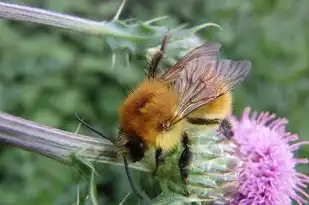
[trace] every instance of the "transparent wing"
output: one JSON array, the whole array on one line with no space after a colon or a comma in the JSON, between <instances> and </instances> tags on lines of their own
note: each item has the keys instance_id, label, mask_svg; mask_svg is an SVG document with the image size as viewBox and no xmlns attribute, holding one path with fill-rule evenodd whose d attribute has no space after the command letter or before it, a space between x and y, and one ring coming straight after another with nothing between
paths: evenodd
<instances>
[{"instance_id":1,"label":"transparent wing","mask_svg":"<svg viewBox=\"0 0 309 205\"><path fill-rule=\"evenodd\" d=\"M193 50L170 69L158 77L166 81L169 81L178 93L180 97L180 102L177 108L174 121L178 121L189 114L193 111L201 106L210 102L229 91L239 83L243 81L250 71L251 65L250 61L236 61L224 59L219 59L219 51L220 45L218 44L206 43L201 46Z\"/></svg>"},{"instance_id":2,"label":"transparent wing","mask_svg":"<svg viewBox=\"0 0 309 205\"><path fill-rule=\"evenodd\" d=\"M194 63L203 63L203 61L217 59L221 45L219 44L208 42L192 50L185 56L179 61L169 69L164 72L158 77L166 81L172 81L177 79L185 69L191 69L193 65L195 67Z\"/></svg>"}]
</instances>

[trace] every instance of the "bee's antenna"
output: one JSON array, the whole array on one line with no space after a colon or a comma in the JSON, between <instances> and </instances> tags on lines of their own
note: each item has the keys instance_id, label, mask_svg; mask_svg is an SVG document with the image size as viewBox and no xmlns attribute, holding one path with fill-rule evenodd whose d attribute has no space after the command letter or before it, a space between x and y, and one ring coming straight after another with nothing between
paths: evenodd
<instances>
[{"instance_id":1,"label":"bee's antenna","mask_svg":"<svg viewBox=\"0 0 309 205\"><path fill-rule=\"evenodd\" d=\"M76 112L74 112L74 115L75 117L79 122L90 130L104 138L108 140L112 143L115 144L115 140L113 138L109 137L98 131L91 126L80 118Z\"/></svg>"},{"instance_id":2,"label":"bee's antenna","mask_svg":"<svg viewBox=\"0 0 309 205\"><path fill-rule=\"evenodd\" d=\"M123 158L126 172L128 179L129 182L132 189L133 193L141 199L143 199L143 198L138 192L133 183L133 182L130 171L129 170L128 163L126 155L123 155Z\"/></svg>"},{"instance_id":3,"label":"bee's antenna","mask_svg":"<svg viewBox=\"0 0 309 205\"><path fill-rule=\"evenodd\" d=\"M108 137L95 129L87 123L80 118L75 111L74 115L77 120L83 125L85 126L90 130L104 138L108 140L114 144L116 144L114 139L110 137ZM127 158L124 154L123 157L126 172L130 185L132 189L133 193L141 199L143 199L143 197L139 194L138 194L137 190L134 185L133 182L129 169L128 164Z\"/></svg>"}]
</instances>

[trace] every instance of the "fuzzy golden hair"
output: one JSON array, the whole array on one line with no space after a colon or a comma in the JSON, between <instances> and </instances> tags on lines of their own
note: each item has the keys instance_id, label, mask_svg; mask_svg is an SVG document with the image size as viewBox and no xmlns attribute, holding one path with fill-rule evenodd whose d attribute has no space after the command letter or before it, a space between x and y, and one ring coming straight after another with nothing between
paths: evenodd
<instances>
[{"instance_id":1,"label":"fuzzy golden hair","mask_svg":"<svg viewBox=\"0 0 309 205\"><path fill-rule=\"evenodd\" d=\"M207 104L206 104L192 112L189 116L190 117L204 118L211 119L223 119L232 113L232 94L231 92L227 92L227 93L217 98L211 102Z\"/></svg>"},{"instance_id":2,"label":"fuzzy golden hair","mask_svg":"<svg viewBox=\"0 0 309 205\"><path fill-rule=\"evenodd\" d=\"M242 81L248 73L250 68L250 63L246 61L235 61L218 58L220 45L211 43L205 43L205 44L191 51L177 63L160 74L146 78L136 89L132 91L124 102L120 109L120 128L122 132L121 136L123 143L141 140L148 149L151 146L165 150L170 149L178 143L184 129L183 121L188 117L221 120L231 113L232 105L232 99L230 91L234 86Z\"/></svg>"},{"instance_id":3,"label":"fuzzy golden hair","mask_svg":"<svg viewBox=\"0 0 309 205\"><path fill-rule=\"evenodd\" d=\"M164 131L164 126L169 123L174 116L175 110L179 100L177 95L172 88L163 82L159 80L151 79L146 79L134 90L132 91L124 102L120 109L120 126L125 134L125 137L129 138L132 136L141 138L146 144L150 144L156 147L156 138L160 132Z\"/></svg>"}]
</instances>

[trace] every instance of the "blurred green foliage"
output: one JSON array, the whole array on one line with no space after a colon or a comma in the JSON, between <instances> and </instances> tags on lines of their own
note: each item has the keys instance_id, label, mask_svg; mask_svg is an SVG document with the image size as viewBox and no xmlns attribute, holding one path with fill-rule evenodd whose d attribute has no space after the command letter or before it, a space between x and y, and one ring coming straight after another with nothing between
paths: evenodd
<instances>
[{"instance_id":1,"label":"blurred green foliage","mask_svg":"<svg viewBox=\"0 0 309 205\"><path fill-rule=\"evenodd\" d=\"M73 132L78 125L71 112L76 111L93 125L112 135L116 135L118 120L118 108L125 96L144 76L143 63L134 57L129 65L125 64L125 53L118 52L116 64L112 68L112 54L103 39L95 37L46 26L0 20L0 110L47 125ZM170 18L157 24L168 25L172 28L186 22L191 26L208 22L218 23L224 30L208 29L199 33L202 38L221 42L223 55L227 58L252 60L253 68L248 80L235 90L235 113L239 115L244 107L250 105L254 110L274 112L289 119L291 131L299 134L303 140L309 139L309 127L306 119L309 112L309 17L308 13L309 1L303 0L288 0L250 1L242 0L194 0L190 1L182 0L158 1L129 0L122 14L121 19L135 18L144 21L160 16L168 15ZM41 156L2 145L0 163L0 204L6 205L25 204L38 204L42 205L55 204L72 204L76 202L77 185L79 184L81 197L87 195L87 178L79 175L77 170ZM24 4L97 20L111 20L121 1L109 0L23 0L11 0L10 2ZM104 165L98 166L97 189L102 204L118 204L130 190L123 168ZM140 175L143 183L154 183L147 174L134 173L138 183ZM309 156L308 147L301 150L300 156ZM127 204L136 204L135 196L129 198ZM302 166L301 170L309 175L309 166ZM155 196L159 190L151 190Z\"/></svg>"}]
</instances>

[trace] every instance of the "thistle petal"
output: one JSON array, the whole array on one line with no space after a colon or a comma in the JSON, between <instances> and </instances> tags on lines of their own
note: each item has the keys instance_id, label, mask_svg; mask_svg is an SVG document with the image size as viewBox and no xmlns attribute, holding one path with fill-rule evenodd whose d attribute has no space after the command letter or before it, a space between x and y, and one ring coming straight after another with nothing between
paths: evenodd
<instances>
[{"instance_id":1,"label":"thistle petal","mask_svg":"<svg viewBox=\"0 0 309 205\"><path fill-rule=\"evenodd\" d=\"M246 108L240 120L235 120L235 135L234 140L238 147L237 154L242 162L237 168L237 175L238 187L231 204L234 205L238 204L243 205L253 204L258 205L291 205L294 199L300 205L305 204L309 195L305 191L306 186L309 182L309 177L296 171L296 165L302 163L308 163L308 159L299 159L295 158L294 153L301 146L306 144L309 145L308 141L289 144L298 139L297 135L286 132L287 119L275 119L275 115L271 115L268 113L260 113L254 112L250 117L250 108Z\"/></svg>"}]
</instances>

